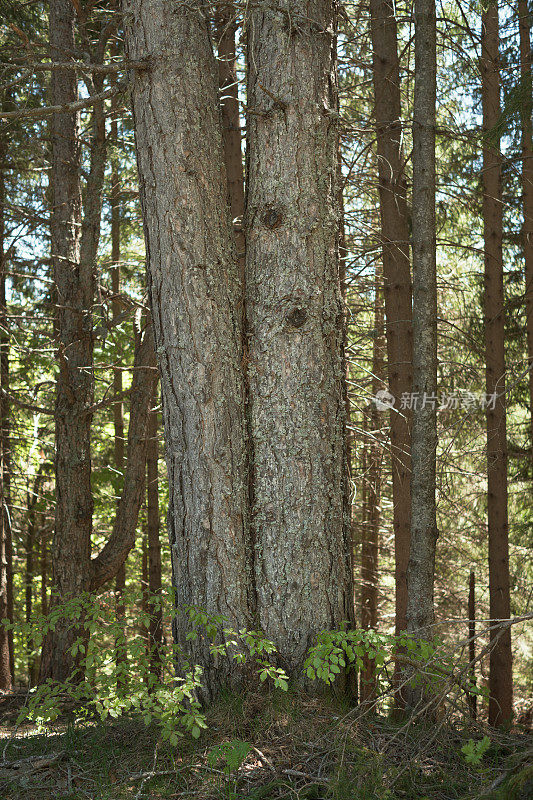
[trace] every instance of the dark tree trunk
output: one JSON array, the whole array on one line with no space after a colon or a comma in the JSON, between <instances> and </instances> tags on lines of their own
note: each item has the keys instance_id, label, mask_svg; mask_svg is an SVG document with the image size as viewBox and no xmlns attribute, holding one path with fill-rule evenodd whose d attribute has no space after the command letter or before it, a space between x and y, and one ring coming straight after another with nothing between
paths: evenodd
<instances>
[{"instance_id":1,"label":"dark tree trunk","mask_svg":"<svg viewBox=\"0 0 533 800\"><path fill-rule=\"evenodd\" d=\"M490 618L498 620L510 618L510 591L508 537L507 469L504 332L504 301L502 235L503 227L502 208L501 157L498 140L494 144L495 131L500 115L499 32L499 18L497 4L491 4L482 15L482 50L481 65L483 117L483 129L486 136L490 134L483 147L483 210L485 265L484 318L485 334L486 384L487 398L495 396L495 402L487 403L487 460L488 488L487 499L488 527ZM512 719L512 665L510 628L503 633L496 627L491 629L491 640L493 644L490 655L489 688L489 723L498 726Z\"/></svg>"},{"instance_id":2,"label":"dark tree trunk","mask_svg":"<svg viewBox=\"0 0 533 800\"><path fill-rule=\"evenodd\" d=\"M151 58L151 70L135 73L131 83L153 319L160 372L169 487L168 519L174 583L179 607L191 604L226 616L231 625L250 626L252 597L248 525L241 304L242 290L228 205L218 98L218 72L210 39L207 5L196 0L186 5L173 0L124 0L127 51L131 59ZM220 660L216 672L205 641L186 641L189 625L186 616L179 613L174 630L177 640L194 662L203 665L206 689L214 690L233 675L235 665Z\"/></svg>"},{"instance_id":3,"label":"dark tree trunk","mask_svg":"<svg viewBox=\"0 0 533 800\"><path fill-rule=\"evenodd\" d=\"M436 519L436 467L437 315L435 190L436 180L435 155L436 85L436 13L434 0L415 0L415 70L413 140L413 390L418 402L413 414L412 439L411 520L411 535L408 577L407 630L416 637L431 638L433 633L431 626L434 620L434 583L436 546L438 535ZM420 692L414 691L409 703L420 698Z\"/></svg>"},{"instance_id":4,"label":"dark tree trunk","mask_svg":"<svg viewBox=\"0 0 533 800\"><path fill-rule=\"evenodd\" d=\"M469 680L472 687L476 686L475 662L476 652L476 645L475 641L476 631L476 617L475 594L475 572L471 569L469 577L468 615L469 619L469 624L468 628L469 634L469 661L470 665L469 674ZM477 695L472 692L469 697L470 714L474 720L477 719Z\"/></svg>"},{"instance_id":5,"label":"dark tree trunk","mask_svg":"<svg viewBox=\"0 0 533 800\"><path fill-rule=\"evenodd\" d=\"M9 411L8 402L3 393L0 397L0 689L9 690L12 686L14 675L12 636L3 625L3 621L13 622L12 554L11 531L9 508L9 427L8 415ZM7 392L9 388L8 353L9 341L7 337L5 284L6 278L5 239L5 183L4 176L5 154L5 145L3 140L0 144L0 388L2 392Z\"/></svg>"},{"instance_id":6,"label":"dark tree trunk","mask_svg":"<svg viewBox=\"0 0 533 800\"><path fill-rule=\"evenodd\" d=\"M350 618L352 598L349 550L349 522L343 490L345 481L343 315L339 276L338 247L336 40L334 10L329 0L291 1L283 8L260 6L250 8L248 31L248 116L247 125L246 290L250 432L253 456L253 529L259 624L276 643L289 670L296 674L317 631L339 627L342 621Z\"/></svg>"},{"instance_id":7,"label":"dark tree trunk","mask_svg":"<svg viewBox=\"0 0 533 800\"><path fill-rule=\"evenodd\" d=\"M94 292L92 264L82 263L80 251L81 208L80 161L80 119L76 112L54 114L51 121L51 175L52 191L51 238L53 273L57 294L58 339L57 347L58 363L55 418L56 426L56 518L52 553L53 565L53 585L58 598L66 599L86 590L89 573L92 509L90 443L91 409L93 392L91 312ZM49 16L51 57L56 61L67 61L76 47L74 31L75 12L71 0L51 0ZM47 637L42 660L42 676L65 680L72 669L71 647L76 634L67 622L59 620L54 632ZM58 69L51 73L51 95L53 105L73 103L78 97L76 72Z\"/></svg>"},{"instance_id":8,"label":"dark tree trunk","mask_svg":"<svg viewBox=\"0 0 533 800\"><path fill-rule=\"evenodd\" d=\"M159 443L158 435L159 431L158 411L154 408L150 414L148 429L147 460L147 520L148 542L148 570L150 598L161 597L162 584L161 565L161 553L159 517L158 459ZM150 609L149 639L150 645L150 669L153 674L160 677L163 646L163 619L162 608L160 604L151 602ZM155 406L157 401L157 391L155 391L151 405Z\"/></svg>"},{"instance_id":9,"label":"dark tree trunk","mask_svg":"<svg viewBox=\"0 0 533 800\"><path fill-rule=\"evenodd\" d=\"M370 432L367 467L368 515L367 523L362 530L363 535L361 557L361 625L363 629L376 629L378 621L378 599L379 577L378 567L379 553L379 534L381 514L381 470L383 442L381 440L382 414L375 402L371 402L368 411L369 428ZM383 336L384 321L381 294L381 277L376 270L373 354L372 367L372 397L383 387L385 342ZM361 700L369 700L375 695L375 671L374 660L366 656L361 674Z\"/></svg>"},{"instance_id":10,"label":"dark tree trunk","mask_svg":"<svg viewBox=\"0 0 533 800\"><path fill-rule=\"evenodd\" d=\"M390 429L393 505L393 520L395 543L395 630L397 635L406 629L407 587L406 579L409 555L411 520L410 488L411 476L411 416L409 410L400 408L401 396L412 391L412 289L409 256L409 216L407 198L405 161L402 144L401 100L396 18L393 4L388 0L371 0L370 4L375 106L376 142L377 147L387 347L388 388L395 399L395 408L390 411Z\"/></svg>"},{"instance_id":11,"label":"dark tree trunk","mask_svg":"<svg viewBox=\"0 0 533 800\"><path fill-rule=\"evenodd\" d=\"M523 98L521 106L522 140L522 181L523 203L523 226L522 230L525 267L525 299L527 354L529 371L529 395L531 434L531 458L533 464L533 161L532 86L531 41L531 20L526 0L518 0L518 7L520 42L521 77L523 88Z\"/></svg>"}]
</instances>

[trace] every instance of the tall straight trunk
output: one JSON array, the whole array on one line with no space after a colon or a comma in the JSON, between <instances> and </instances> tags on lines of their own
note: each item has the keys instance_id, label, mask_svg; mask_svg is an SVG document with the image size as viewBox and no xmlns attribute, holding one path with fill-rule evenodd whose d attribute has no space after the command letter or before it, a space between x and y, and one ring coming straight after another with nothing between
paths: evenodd
<instances>
[{"instance_id":1,"label":"tall straight trunk","mask_svg":"<svg viewBox=\"0 0 533 800\"><path fill-rule=\"evenodd\" d=\"M48 531L46 528L45 516L43 513L42 520L43 523L41 531L40 552L40 566L41 586L40 605L41 615L47 615L48 611Z\"/></svg>"},{"instance_id":2,"label":"tall straight trunk","mask_svg":"<svg viewBox=\"0 0 533 800\"><path fill-rule=\"evenodd\" d=\"M521 77L523 88L523 97L521 106L522 142L522 181L523 203L523 225L522 230L525 267L525 295L526 329L529 389L531 424L531 457L533 462L533 158L532 91L531 36L531 21L526 0L518 0Z\"/></svg>"},{"instance_id":3,"label":"tall straight trunk","mask_svg":"<svg viewBox=\"0 0 533 800\"><path fill-rule=\"evenodd\" d=\"M253 531L259 624L276 643L290 671L297 673L316 632L337 627L350 616L352 597L349 550L349 522L343 489L345 481L343 315L339 276L338 248L336 40L334 6L327 0L290 0L284 8L260 6L250 8L248 34L248 78L246 250L246 289L250 432L253 456Z\"/></svg>"},{"instance_id":4,"label":"tall straight trunk","mask_svg":"<svg viewBox=\"0 0 533 800\"><path fill-rule=\"evenodd\" d=\"M80 256L81 206L80 161L80 120L77 112L64 112L53 115L51 123L51 179L52 187L51 238L53 273L57 296L58 340L57 346L58 366L56 385L55 427L56 443L55 473L56 477L56 510L53 546L53 584L58 597L66 599L86 590L89 571L92 508L90 444L91 408L93 394L91 309L93 300L93 280L92 265L82 264ZM76 46L74 29L75 11L71 0L51 0L49 14L50 47L53 60L64 61L69 59ZM68 622L59 620L54 633L47 638L42 664L43 676L64 680L72 669L69 653L76 634ZM51 77L51 98L54 105L73 103L78 98L77 79L74 70L53 70Z\"/></svg>"},{"instance_id":5,"label":"tall straight trunk","mask_svg":"<svg viewBox=\"0 0 533 800\"><path fill-rule=\"evenodd\" d=\"M378 599L379 577L378 567L379 549L379 534L381 514L381 478L382 444L380 437L382 422L382 414L375 402L371 402L368 412L370 437L367 471L368 499L368 520L363 532L361 560L361 625L363 629L376 629L378 620ZM381 275L376 269L375 294L374 331L372 369L372 397L383 387L384 366L383 311L381 296ZM371 699L375 691L375 669L373 659L365 657L361 678L361 700Z\"/></svg>"},{"instance_id":6,"label":"tall straight trunk","mask_svg":"<svg viewBox=\"0 0 533 800\"><path fill-rule=\"evenodd\" d=\"M121 312L121 304L118 296L120 291L121 232L120 205L120 182L117 159L114 153L111 157L111 263L112 315L115 320ZM113 405L114 443L114 456L116 475L115 485L116 489L115 494L118 500L122 483L124 464L124 406L122 400L118 400ZM125 609L123 596L126 582L126 561L120 566L115 579L116 605L117 620L121 623L124 637L125 635ZM121 365L120 360L113 372L113 389L115 396L121 396L123 387ZM116 117L111 120L111 137L115 147L118 147L118 128ZM118 662L125 660L124 649L119 647L116 654ZM114 98L113 107L117 106Z\"/></svg>"},{"instance_id":7,"label":"tall straight trunk","mask_svg":"<svg viewBox=\"0 0 533 800\"><path fill-rule=\"evenodd\" d=\"M218 51L218 68L224 156L227 177L229 205L234 227L237 253L242 281L244 281L245 257L245 238L243 228L244 202L244 179L242 158L241 133L238 93L238 80L236 66L236 38L237 26L235 6L231 3L221 2L215 7L215 26Z\"/></svg>"},{"instance_id":8,"label":"tall straight trunk","mask_svg":"<svg viewBox=\"0 0 533 800\"><path fill-rule=\"evenodd\" d=\"M387 350L388 387L395 400L395 408L390 411L390 429L395 555L395 634L406 630L407 588L406 580L409 555L411 520L410 486L411 480L411 416L409 410L400 408L401 396L412 392L412 288L409 255L409 215L407 199L405 160L402 143L401 103L397 27L393 3L388 0L371 0L370 5L373 58L373 77L375 104L376 143L377 147Z\"/></svg>"},{"instance_id":9,"label":"tall straight trunk","mask_svg":"<svg viewBox=\"0 0 533 800\"><path fill-rule=\"evenodd\" d=\"M10 647L10 635L2 623L12 621L12 576L12 554L10 516L8 512L8 484L9 466L6 458L8 450L6 438L9 434L7 415L8 411L6 400L3 395L0 399L0 598L0 689L10 690L13 680L12 647ZM4 352L6 345L6 319L5 274L6 270L5 249L5 184L4 171L6 151L5 144L1 140L0 145L0 349L0 387L3 392L8 390L8 373L4 368Z\"/></svg>"},{"instance_id":10,"label":"tall straight trunk","mask_svg":"<svg viewBox=\"0 0 533 800\"><path fill-rule=\"evenodd\" d=\"M147 522L148 544L148 573L150 598L161 597L162 584L161 565L161 551L159 517L159 493L158 460L159 443L158 436L158 412L154 407L151 412L148 426L147 463ZM152 673L157 676L161 676L161 666L163 647L163 617L161 604L156 601L150 603L149 641L150 645L150 668ZM155 407L157 400L157 391L154 391L152 403Z\"/></svg>"},{"instance_id":11,"label":"tall straight trunk","mask_svg":"<svg viewBox=\"0 0 533 800\"><path fill-rule=\"evenodd\" d=\"M437 330L436 232L435 203L436 168L435 161L436 83L436 19L435 0L415 0L415 70L413 136L413 236L413 392L418 402L413 414L412 437L411 524L410 553L407 580L408 591L407 614L407 630L417 637L432 637L431 626L434 620L434 582L436 545L438 536L436 517L436 454Z\"/></svg>"},{"instance_id":12,"label":"tall straight trunk","mask_svg":"<svg viewBox=\"0 0 533 800\"><path fill-rule=\"evenodd\" d=\"M469 578L468 613L469 623L468 627L469 635L469 661L470 665L469 672L469 680L472 687L476 687L476 675L475 668L476 646L475 640L476 632L476 617L475 594L475 572L471 569ZM471 716L474 720L477 719L477 694L471 693L468 698Z\"/></svg>"},{"instance_id":13,"label":"tall straight trunk","mask_svg":"<svg viewBox=\"0 0 533 800\"><path fill-rule=\"evenodd\" d=\"M495 395L495 402L487 403L487 468L488 486L487 501L488 523L489 601L491 619L505 619L510 617L509 551L508 545L507 458L504 333L504 301L502 235L503 231L501 161L499 141L494 142L495 131L500 117L499 22L497 4L490 4L482 15L482 49L481 64L484 145L483 150L483 215L484 237L484 312L486 379L486 392L488 397ZM503 633L497 628L492 628L489 679L489 724L497 725L510 721L512 717L512 662L510 629Z\"/></svg>"},{"instance_id":14,"label":"tall straight trunk","mask_svg":"<svg viewBox=\"0 0 533 800\"><path fill-rule=\"evenodd\" d=\"M248 526L243 364L241 313L242 290L228 205L218 98L218 74L209 34L208 6L200 0L185 5L177 0L124 0L126 45L130 59L151 58L151 70L135 73L131 83L152 311L160 372L169 488L168 521L174 583L178 606L192 604L227 617L231 625L246 626L252 621L252 596ZM188 623L185 614L178 614L173 633L190 658L203 666L207 693L231 677L235 666L221 659L216 672L205 640L187 641Z\"/></svg>"}]
</instances>

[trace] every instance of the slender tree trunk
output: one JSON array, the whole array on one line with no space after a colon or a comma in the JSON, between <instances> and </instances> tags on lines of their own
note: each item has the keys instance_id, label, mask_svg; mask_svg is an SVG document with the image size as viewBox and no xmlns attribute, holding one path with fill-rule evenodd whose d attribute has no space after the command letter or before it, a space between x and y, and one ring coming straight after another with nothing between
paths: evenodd
<instances>
[{"instance_id":1,"label":"slender tree trunk","mask_svg":"<svg viewBox=\"0 0 533 800\"><path fill-rule=\"evenodd\" d=\"M487 403L487 457L488 491L487 497L488 527L490 618L499 620L510 617L510 600L507 489L507 451L505 385L503 259L502 250L502 207L501 158L498 141L494 143L495 130L500 116L499 33L498 6L491 3L482 16L482 54L481 61L483 120L483 129L486 137L490 131L491 140L485 139L483 150L483 210L485 265L484 315L485 333L486 391L488 399L494 395L495 401ZM510 629L502 633L494 627L490 632L493 645L490 656L489 689L489 723L495 725L509 722L512 717L512 666Z\"/></svg>"},{"instance_id":2,"label":"slender tree trunk","mask_svg":"<svg viewBox=\"0 0 533 800\"><path fill-rule=\"evenodd\" d=\"M116 155L111 155L111 262L112 315L115 320L121 312L121 304L118 296L120 291L121 232L120 205L120 182ZM114 442L114 454L116 474L115 482L117 502L122 490L124 465L124 403L120 400L113 404ZM124 561L117 573L115 581L117 620L122 624L124 642L126 633L125 620L125 610L123 594L125 589L126 579L126 562ZM121 364L120 360L113 372L113 391L116 396L121 396L123 387ZM111 137L115 147L118 147L118 128L116 118L111 120ZM124 647L118 647L116 655L118 664L126 660ZM115 101L112 106L117 106Z\"/></svg>"},{"instance_id":3,"label":"slender tree trunk","mask_svg":"<svg viewBox=\"0 0 533 800\"><path fill-rule=\"evenodd\" d=\"M406 629L407 587L407 574L411 529L410 483L411 479L411 416L409 410L400 408L401 397L412 391L412 289L409 256L409 215L407 201L405 161L402 144L401 101L396 17L393 3L388 0L371 0L370 4L375 106L382 247L387 348L388 389L395 399L395 408L390 411L390 429L395 551L395 630L397 635Z\"/></svg>"},{"instance_id":4,"label":"slender tree trunk","mask_svg":"<svg viewBox=\"0 0 533 800\"><path fill-rule=\"evenodd\" d=\"M432 637L431 626L434 620L434 582L436 545L438 536L436 520L436 461L437 319L435 185L436 181L435 156L436 82L436 13L434 0L415 0L415 76L413 134L413 390L418 402L414 411L412 432L411 535L408 577L407 630L417 637Z\"/></svg>"},{"instance_id":5,"label":"slender tree trunk","mask_svg":"<svg viewBox=\"0 0 533 800\"><path fill-rule=\"evenodd\" d=\"M46 616L48 612L48 532L45 526L45 516L43 513L43 522L40 546L40 563L41 585L41 595L40 599L41 605L41 611L42 615Z\"/></svg>"},{"instance_id":6,"label":"slender tree trunk","mask_svg":"<svg viewBox=\"0 0 533 800\"><path fill-rule=\"evenodd\" d=\"M2 623L6 621L12 621L12 558L10 518L8 510L8 473L6 438L9 434L7 418L8 411L6 399L2 396L0 400L0 549L0 689L11 690L13 678L12 651L10 644L10 635ZM6 342L6 323L5 272L5 182L4 178L5 146L3 140L0 144L0 349L0 387L2 391L8 391L8 372L5 368L4 362Z\"/></svg>"},{"instance_id":7,"label":"slender tree trunk","mask_svg":"<svg viewBox=\"0 0 533 800\"><path fill-rule=\"evenodd\" d=\"M248 526L241 305L242 291L227 200L227 186L218 103L218 74L209 34L208 7L200 0L185 5L175 0L124 0L127 51L131 59L151 58L152 68L132 76L132 92L152 310L160 370L169 488L169 530L174 584L179 607L192 604L227 617L231 625L248 626L251 621L252 596ZM203 665L206 689L214 690L233 675L234 664L220 660L216 673L205 640L186 641L189 624L185 614L178 614L173 633L194 662Z\"/></svg>"},{"instance_id":8,"label":"slender tree trunk","mask_svg":"<svg viewBox=\"0 0 533 800\"><path fill-rule=\"evenodd\" d=\"M378 567L379 551L379 534L381 514L381 468L383 444L381 440L382 414L375 402L371 402L368 412L370 433L369 462L367 466L368 482L368 522L363 531L364 535L362 544L361 565L361 625L363 629L376 629L378 621L378 599L379 577ZM383 386L384 367L383 310L381 296L381 276L376 269L373 354L372 371L372 392L373 398ZM375 668L373 659L365 657L361 678L361 697L362 701L371 699L375 693Z\"/></svg>"},{"instance_id":9,"label":"slender tree trunk","mask_svg":"<svg viewBox=\"0 0 533 800\"><path fill-rule=\"evenodd\" d=\"M259 623L276 643L290 671L297 674L309 645L318 631L337 627L350 616L352 597L349 550L349 522L343 491L345 481L343 319L338 257L336 37L334 11L330 0L291 1L283 8L261 6L250 8L248 31L248 144L246 228L247 259L246 292L250 402L250 429L254 465L253 528Z\"/></svg>"},{"instance_id":10,"label":"slender tree trunk","mask_svg":"<svg viewBox=\"0 0 533 800\"><path fill-rule=\"evenodd\" d=\"M476 649L475 637L476 635L476 618L475 595L475 572L471 569L469 577L468 615L469 619L469 661L470 665L469 675L470 685L475 688L476 685L475 665ZM470 714L473 719L477 719L477 695L473 693L469 695Z\"/></svg>"},{"instance_id":11,"label":"slender tree trunk","mask_svg":"<svg viewBox=\"0 0 533 800\"><path fill-rule=\"evenodd\" d=\"M525 298L527 353L529 372L529 389L531 424L531 457L533 462L533 163L532 84L531 45L531 20L526 0L518 0L518 7L520 42L521 79L523 86L523 98L521 106L522 140L522 181L523 203L523 225L522 230L525 267Z\"/></svg>"},{"instance_id":12,"label":"slender tree trunk","mask_svg":"<svg viewBox=\"0 0 533 800\"><path fill-rule=\"evenodd\" d=\"M148 543L148 569L150 598L161 597L162 582L161 569L161 551L159 523L158 454L159 447L158 434L158 414L154 407L150 414L148 429L147 462L147 521ZM161 664L163 648L163 619L162 608L160 604L151 602L150 609L150 627L149 631L150 653L150 670L156 677L161 677ZM157 391L154 391L152 405L157 403Z\"/></svg>"},{"instance_id":13,"label":"slender tree trunk","mask_svg":"<svg viewBox=\"0 0 533 800\"><path fill-rule=\"evenodd\" d=\"M235 6L231 3L221 2L215 7L215 26L218 49L218 67L224 155L227 178L229 205L234 227L237 253L242 281L244 281L245 259L245 238L243 228L244 202L244 179L242 158L241 133L238 94L238 80L236 66L236 38L237 26Z\"/></svg>"},{"instance_id":14,"label":"slender tree trunk","mask_svg":"<svg viewBox=\"0 0 533 800\"><path fill-rule=\"evenodd\" d=\"M90 558L90 539L92 524L92 509L90 445L91 407L93 387L91 310L93 299L92 264L88 274L84 272L80 257L81 205L80 164L80 122L78 112L65 112L53 116L51 121L52 183L51 240L54 281L57 291L58 343L58 364L55 417L56 425L56 515L52 555L53 561L53 583L57 598L66 599L86 590ZM71 0L51 0L49 15L51 57L57 61L67 60L75 49L74 21L76 16ZM65 680L71 670L72 661L69 655L76 634L67 622L60 620L54 632L46 640L42 663L42 676ZM78 99L77 74L70 70L54 70L51 75L52 104L68 104Z\"/></svg>"}]
</instances>

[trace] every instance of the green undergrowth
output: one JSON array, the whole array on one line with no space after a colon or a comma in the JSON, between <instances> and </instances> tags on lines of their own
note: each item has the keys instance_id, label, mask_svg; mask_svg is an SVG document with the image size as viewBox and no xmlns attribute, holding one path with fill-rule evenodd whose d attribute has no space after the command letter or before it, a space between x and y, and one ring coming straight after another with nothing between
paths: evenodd
<instances>
[{"instance_id":1,"label":"green undergrowth","mask_svg":"<svg viewBox=\"0 0 533 800\"><path fill-rule=\"evenodd\" d=\"M452 800L456 798L492 800L529 800L533 776L528 760L528 740L524 734L489 734L490 745L481 744L486 731L445 723L406 724L353 707L341 696L311 696L302 692L263 686L256 690L224 693L206 712L207 725L198 739L183 736L176 745L162 739L158 724L146 725L139 715L126 715L118 719L79 716L78 709L67 706L45 732L29 724L16 730L13 725L22 696L5 696L0 702L0 730L5 751L0 770L0 798L16 799L121 800L125 798L216 800L282 800L404 800Z\"/></svg>"}]
</instances>

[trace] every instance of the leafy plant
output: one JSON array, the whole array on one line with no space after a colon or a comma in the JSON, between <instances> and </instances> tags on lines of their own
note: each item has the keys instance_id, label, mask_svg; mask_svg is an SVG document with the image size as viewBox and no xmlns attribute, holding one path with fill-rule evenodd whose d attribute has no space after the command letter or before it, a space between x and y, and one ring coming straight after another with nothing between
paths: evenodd
<instances>
[{"instance_id":1,"label":"leafy plant","mask_svg":"<svg viewBox=\"0 0 533 800\"><path fill-rule=\"evenodd\" d=\"M474 765L478 765L491 745L491 741L489 737L485 735L480 741L476 742L472 739L469 739L467 743L460 749L464 756L466 763Z\"/></svg>"}]
</instances>

